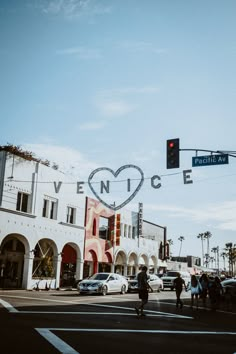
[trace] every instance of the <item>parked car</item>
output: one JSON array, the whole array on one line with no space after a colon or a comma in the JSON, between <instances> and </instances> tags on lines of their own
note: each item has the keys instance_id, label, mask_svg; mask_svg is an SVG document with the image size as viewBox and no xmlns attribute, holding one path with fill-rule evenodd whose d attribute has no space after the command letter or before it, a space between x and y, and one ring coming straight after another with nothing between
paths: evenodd
<instances>
[{"instance_id":1,"label":"parked car","mask_svg":"<svg viewBox=\"0 0 236 354\"><path fill-rule=\"evenodd\" d=\"M177 276L179 272L184 280L186 285L187 286L191 280L191 277L189 272L179 271L168 271L166 275L162 277L162 278L164 289L169 288L172 290L174 290L174 280Z\"/></svg>"},{"instance_id":2,"label":"parked car","mask_svg":"<svg viewBox=\"0 0 236 354\"><path fill-rule=\"evenodd\" d=\"M163 284L162 280L158 276L153 274L149 274L148 277L148 282L151 287L152 287L153 291L159 291L163 289ZM135 279L131 280L128 281L128 292L137 292L138 290L138 282L137 277L136 275Z\"/></svg>"},{"instance_id":3,"label":"parked car","mask_svg":"<svg viewBox=\"0 0 236 354\"><path fill-rule=\"evenodd\" d=\"M232 279L227 279L222 281L221 284L223 288L223 295L224 297L227 290L228 292L232 297L232 301L235 302L236 300L236 279L230 278Z\"/></svg>"},{"instance_id":4,"label":"parked car","mask_svg":"<svg viewBox=\"0 0 236 354\"><path fill-rule=\"evenodd\" d=\"M128 282L126 278L118 274L114 273L96 273L90 277L83 280L78 284L78 289L80 294L94 294L92 293L106 295L110 293L115 293L115 292L119 293L124 294L128 291Z\"/></svg>"}]
</instances>

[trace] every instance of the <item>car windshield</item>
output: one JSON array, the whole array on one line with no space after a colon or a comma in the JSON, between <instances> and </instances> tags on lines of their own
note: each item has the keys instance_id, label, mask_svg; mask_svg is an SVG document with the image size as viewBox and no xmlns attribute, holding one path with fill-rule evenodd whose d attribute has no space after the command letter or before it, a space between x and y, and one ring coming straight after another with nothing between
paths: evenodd
<instances>
[{"instance_id":1,"label":"car windshield","mask_svg":"<svg viewBox=\"0 0 236 354\"><path fill-rule=\"evenodd\" d=\"M178 276L178 272L169 272L168 271L167 276L173 277L177 277Z\"/></svg>"},{"instance_id":2,"label":"car windshield","mask_svg":"<svg viewBox=\"0 0 236 354\"><path fill-rule=\"evenodd\" d=\"M109 276L109 274L107 273L97 273L93 275L88 279L93 280L106 280Z\"/></svg>"}]
</instances>

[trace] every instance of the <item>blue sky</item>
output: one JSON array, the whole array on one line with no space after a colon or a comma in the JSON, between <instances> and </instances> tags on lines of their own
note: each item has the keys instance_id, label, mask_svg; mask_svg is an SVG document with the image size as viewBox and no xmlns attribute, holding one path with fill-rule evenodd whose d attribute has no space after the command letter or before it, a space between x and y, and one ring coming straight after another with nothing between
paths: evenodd
<instances>
[{"instance_id":1,"label":"blue sky","mask_svg":"<svg viewBox=\"0 0 236 354\"><path fill-rule=\"evenodd\" d=\"M221 252L226 242L236 242L236 159L230 157L228 165L192 168L192 157L196 153L182 151L180 169L166 170L166 139L179 137L181 149L236 150L235 136L236 126L235 114L236 102L236 27L235 20L236 2L232 0L206 0L202 1L184 0L123 0L119 1L111 0L0 0L0 87L1 145L11 143L31 150L38 156L58 164L60 169L74 176L75 180L86 180L91 172L97 167L109 167L115 171L123 165L132 164L140 167L144 173L145 181L140 191L125 208L137 211L139 201L144 204L144 219L168 227L168 238L173 239L172 254L178 255L180 246L179 235L184 237L181 255L201 255L201 245L197 235L206 231L211 231L210 247L220 246ZM114 201L125 197L124 187L120 185L110 194ZM150 177L157 174L161 177L161 188L153 189L150 185ZM191 177L193 184L183 185L183 171L187 169L192 169Z\"/></svg>"}]
</instances>

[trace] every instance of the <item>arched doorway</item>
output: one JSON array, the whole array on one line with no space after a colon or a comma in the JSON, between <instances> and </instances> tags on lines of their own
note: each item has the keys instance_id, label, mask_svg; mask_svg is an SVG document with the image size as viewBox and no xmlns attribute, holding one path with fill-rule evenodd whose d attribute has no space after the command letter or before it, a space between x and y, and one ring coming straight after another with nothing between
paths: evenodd
<instances>
[{"instance_id":1,"label":"arched doorway","mask_svg":"<svg viewBox=\"0 0 236 354\"><path fill-rule=\"evenodd\" d=\"M12 235L5 238L1 244L0 265L0 288L21 288L22 286L23 271L24 263L25 246L17 237Z\"/></svg>"},{"instance_id":2,"label":"arched doorway","mask_svg":"<svg viewBox=\"0 0 236 354\"><path fill-rule=\"evenodd\" d=\"M62 254L61 272L60 279L60 286L65 287L71 287L75 286L76 268L77 253L74 248L71 245L67 244L63 247Z\"/></svg>"},{"instance_id":3,"label":"arched doorway","mask_svg":"<svg viewBox=\"0 0 236 354\"><path fill-rule=\"evenodd\" d=\"M99 266L98 271L101 272L111 272L112 258L109 252L106 252L104 256L103 262L99 262Z\"/></svg>"},{"instance_id":4,"label":"arched doorway","mask_svg":"<svg viewBox=\"0 0 236 354\"><path fill-rule=\"evenodd\" d=\"M96 253L92 250L91 249L88 253L87 258L84 263L83 278L89 277L90 276L98 271L98 259Z\"/></svg>"},{"instance_id":5,"label":"arched doorway","mask_svg":"<svg viewBox=\"0 0 236 354\"><path fill-rule=\"evenodd\" d=\"M115 259L115 272L120 274L123 275L127 275L127 265L126 267L127 262L127 258L126 254L122 251L118 251L118 252Z\"/></svg>"}]
</instances>

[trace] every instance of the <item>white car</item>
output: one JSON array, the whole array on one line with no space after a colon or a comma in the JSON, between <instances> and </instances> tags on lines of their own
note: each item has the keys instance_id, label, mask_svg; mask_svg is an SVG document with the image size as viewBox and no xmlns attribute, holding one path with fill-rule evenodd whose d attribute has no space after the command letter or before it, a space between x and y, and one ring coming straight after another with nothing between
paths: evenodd
<instances>
[{"instance_id":1,"label":"white car","mask_svg":"<svg viewBox=\"0 0 236 354\"><path fill-rule=\"evenodd\" d=\"M110 293L115 293L115 292L119 293L124 294L128 291L128 282L126 278L121 275L114 273L96 273L90 277L83 280L78 284L78 289L80 294L94 294L92 293L106 295Z\"/></svg>"},{"instance_id":2,"label":"white car","mask_svg":"<svg viewBox=\"0 0 236 354\"><path fill-rule=\"evenodd\" d=\"M148 277L148 282L151 287L152 287L153 291L158 291L163 290L163 282L161 278L154 274L149 274ZM138 283L137 276L135 279L131 280L128 281L129 285L128 291L131 292L137 292L138 290Z\"/></svg>"},{"instance_id":3,"label":"white car","mask_svg":"<svg viewBox=\"0 0 236 354\"><path fill-rule=\"evenodd\" d=\"M185 282L185 285L188 286L189 282L190 284L191 278L190 273L183 271L168 271L166 275L163 275L161 279L162 279L164 287L164 289L169 288L172 290L174 290L174 279L180 274L182 278Z\"/></svg>"}]
</instances>

